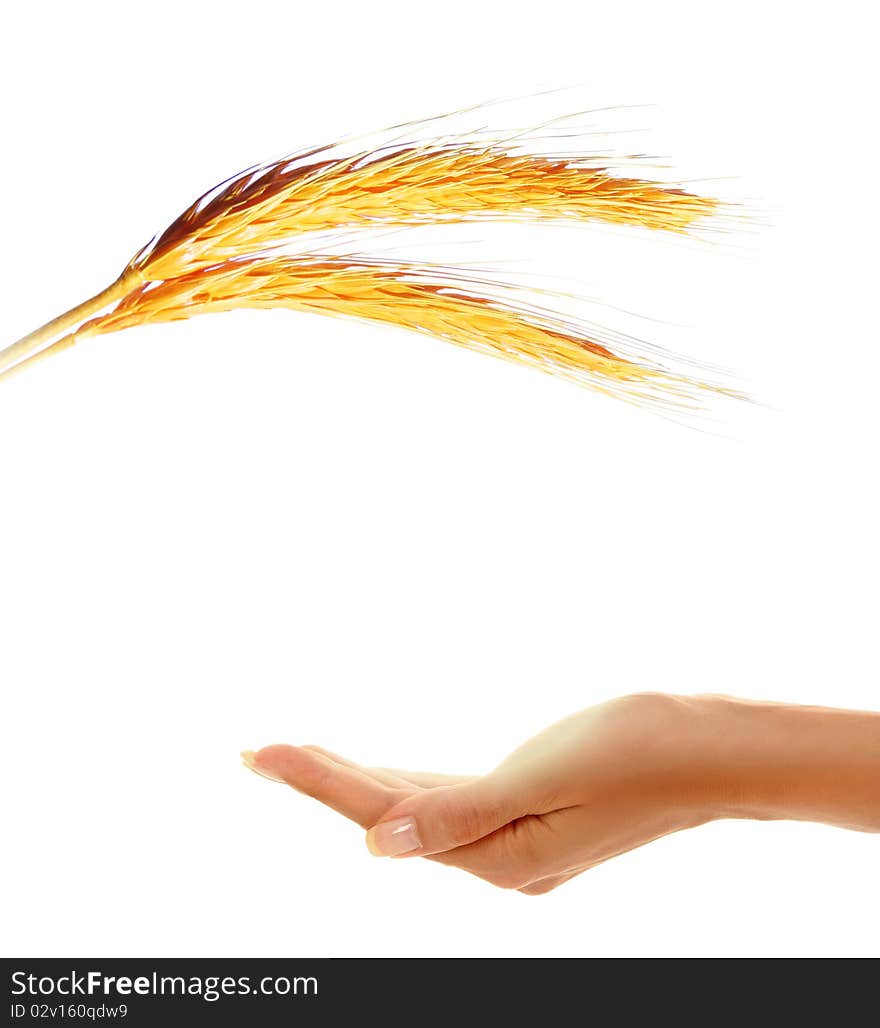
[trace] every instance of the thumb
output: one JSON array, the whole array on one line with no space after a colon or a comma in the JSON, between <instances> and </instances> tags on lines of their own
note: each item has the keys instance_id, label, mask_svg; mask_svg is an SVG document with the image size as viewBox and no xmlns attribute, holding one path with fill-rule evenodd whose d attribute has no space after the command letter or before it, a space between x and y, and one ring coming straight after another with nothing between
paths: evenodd
<instances>
[{"instance_id":1,"label":"thumb","mask_svg":"<svg viewBox=\"0 0 880 1028\"><path fill-rule=\"evenodd\" d=\"M384 813L379 821L368 830L366 840L370 852L377 856L426 856L457 848L476 841L529 812L523 790L514 788L500 776L492 774L465 783L438 787L415 794L401 801Z\"/></svg>"}]
</instances>

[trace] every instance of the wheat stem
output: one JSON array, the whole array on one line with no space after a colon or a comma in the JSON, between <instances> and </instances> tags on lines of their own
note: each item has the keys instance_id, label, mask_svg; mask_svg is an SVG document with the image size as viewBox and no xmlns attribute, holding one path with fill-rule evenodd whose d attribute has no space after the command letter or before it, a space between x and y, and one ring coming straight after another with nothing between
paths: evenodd
<instances>
[{"instance_id":1,"label":"wheat stem","mask_svg":"<svg viewBox=\"0 0 880 1028\"><path fill-rule=\"evenodd\" d=\"M53 319L0 352L0 375L40 352L51 341L64 334L72 334L85 320L101 311L109 305L127 295L137 284L138 276L131 272L127 272L108 287L91 298Z\"/></svg>"}]
</instances>

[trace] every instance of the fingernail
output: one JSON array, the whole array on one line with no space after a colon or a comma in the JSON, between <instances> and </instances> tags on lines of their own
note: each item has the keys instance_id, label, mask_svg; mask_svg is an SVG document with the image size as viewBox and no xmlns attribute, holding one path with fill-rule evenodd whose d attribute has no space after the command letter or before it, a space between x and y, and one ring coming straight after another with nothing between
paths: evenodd
<instances>
[{"instance_id":1,"label":"fingernail","mask_svg":"<svg viewBox=\"0 0 880 1028\"><path fill-rule=\"evenodd\" d=\"M379 824L368 830L366 837L367 848L375 856L397 856L417 850L421 845L415 820L411 817L405 817Z\"/></svg>"},{"instance_id":2,"label":"fingernail","mask_svg":"<svg viewBox=\"0 0 880 1028\"><path fill-rule=\"evenodd\" d=\"M285 784L283 779L272 774L257 765L255 761L255 751L247 750L240 753L244 765L257 774L271 781L283 784Z\"/></svg>"}]
</instances>

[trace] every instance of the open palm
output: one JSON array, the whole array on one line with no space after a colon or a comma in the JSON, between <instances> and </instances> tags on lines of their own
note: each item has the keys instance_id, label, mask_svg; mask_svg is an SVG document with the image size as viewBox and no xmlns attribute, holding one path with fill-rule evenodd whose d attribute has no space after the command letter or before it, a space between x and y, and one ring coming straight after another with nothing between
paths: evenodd
<instances>
[{"instance_id":1,"label":"open palm","mask_svg":"<svg viewBox=\"0 0 880 1028\"><path fill-rule=\"evenodd\" d=\"M259 773L309 795L367 829L367 845L376 856L421 856L468 871L498 886L532 895L544 893L602 861L664 835L708 820L689 785L694 763L675 742L689 714L687 698L642 694L619 698L570 716L524 744L488 775L463 777L364 767L320 747L275 745L243 754L246 764Z\"/></svg>"}]
</instances>

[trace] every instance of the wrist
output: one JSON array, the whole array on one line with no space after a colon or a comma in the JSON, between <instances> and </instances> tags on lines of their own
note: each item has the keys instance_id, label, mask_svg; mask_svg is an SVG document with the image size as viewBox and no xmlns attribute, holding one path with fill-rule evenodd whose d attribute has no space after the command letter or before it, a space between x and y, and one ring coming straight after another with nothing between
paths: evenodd
<instances>
[{"instance_id":1,"label":"wrist","mask_svg":"<svg viewBox=\"0 0 880 1028\"><path fill-rule=\"evenodd\" d=\"M730 818L810 820L868 831L880 831L880 714L874 713L744 700L719 696L682 697L694 741L690 770L693 799L705 813L707 820Z\"/></svg>"}]
</instances>

